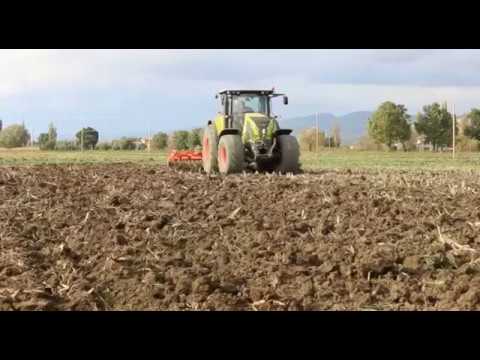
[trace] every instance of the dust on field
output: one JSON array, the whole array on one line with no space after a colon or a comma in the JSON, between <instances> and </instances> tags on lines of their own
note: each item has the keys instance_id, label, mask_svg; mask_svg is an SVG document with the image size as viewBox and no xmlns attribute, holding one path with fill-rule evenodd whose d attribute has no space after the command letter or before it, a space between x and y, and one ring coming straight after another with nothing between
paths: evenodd
<instances>
[{"instance_id":1,"label":"dust on field","mask_svg":"<svg viewBox=\"0 0 480 360\"><path fill-rule=\"evenodd\" d=\"M478 309L480 305L480 197L480 179L477 173L381 172L324 171L296 176L257 175L215 176L171 171L164 166L110 165L3 167L0 176L0 310L93 310L128 309L176 310L180 309L243 310L397 309Z\"/></svg>"}]
</instances>

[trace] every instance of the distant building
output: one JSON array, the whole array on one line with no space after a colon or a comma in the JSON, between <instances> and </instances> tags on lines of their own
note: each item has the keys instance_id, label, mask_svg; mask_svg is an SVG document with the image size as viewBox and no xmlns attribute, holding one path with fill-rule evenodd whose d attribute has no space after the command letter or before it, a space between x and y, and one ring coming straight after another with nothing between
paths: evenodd
<instances>
[{"instance_id":1,"label":"distant building","mask_svg":"<svg viewBox=\"0 0 480 360\"><path fill-rule=\"evenodd\" d=\"M432 144L428 143L426 143L426 139L425 135L419 135L417 139L416 144L417 150L422 151L429 150L429 151L433 150L433 148Z\"/></svg>"},{"instance_id":2,"label":"distant building","mask_svg":"<svg viewBox=\"0 0 480 360\"><path fill-rule=\"evenodd\" d=\"M151 138L146 137L144 138L133 139L132 143L134 144L136 150L150 150L151 142Z\"/></svg>"}]
</instances>

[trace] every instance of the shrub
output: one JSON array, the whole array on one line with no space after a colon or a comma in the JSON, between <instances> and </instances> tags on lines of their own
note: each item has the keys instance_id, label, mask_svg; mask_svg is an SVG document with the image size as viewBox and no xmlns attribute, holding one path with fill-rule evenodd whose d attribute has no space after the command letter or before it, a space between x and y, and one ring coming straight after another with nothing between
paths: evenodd
<instances>
[{"instance_id":1,"label":"shrub","mask_svg":"<svg viewBox=\"0 0 480 360\"><path fill-rule=\"evenodd\" d=\"M110 142L102 142L97 144L96 149L103 151L113 150L112 149L112 143Z\"/></svg>"},{"instance_id":2,"label":"shrub","mask_svg":"<svg viewBox=\"0 0 480 360\"><path fill-rule=\"evenodd\" d=\"M151 148L155 150L162 150L166 148L168 143L168 136L166 133L160 132L159 132L152 137L151 142Z\"/></svg>"},{"instance_id":3,"label":"shrub","mask_svg":"<svg viewBox=\"0 0 480 360\"><path fill-rule=\"evenodd\" d=\"M478 151L480 148L480 143L478 140L470 138L466 136L458 136L456 139L456 148L458 151L467 152L471 152Z\"/></svg>"},{"instance_id":4,"label":"shrub","mask_svg":"<svg viewBox=\"0 0 480 360\"><path fill-rule=\"evenodd\" d=\"M41 133L39 137L38 138L38 142L40 150L54 150L56 146L56 140L50 140L49 134L47 133Z\"/></svg>"},{"instance_id":5,"label":"shrub","mask_svg":"<svg viewBox=\"0 0 480 360\"><path fill-rule=\"evenodd\" d=\"M201 128L195 128L189 132L188 139L188 147L191 149L196 149L202 146L203 129Z\"/></svg>"},{"instance_id":6,"label":"shrub","mask_svg":"<svg viewBox=\"0 0 480 360\"><path fill-rule=\"evenodd\" d=\"M27 145L30 139L30 135L26 128L22 125L14 124L3 129L0 133L0 147L9 148L22 147Z\"/></svg>"},{"instance_id":7,"label":"shrub","mask_svg":"<svg viewBox=\"0 0 480 360\"><path fill-rule=\"evenodd\" d=\"M171 135L169 136L168 141L168 147L172 149L181 150L185 150L189 149L189 131L185 131L181 130L183 131L176 131Z\"/></svg>"},{"instance_id":8,"label":"shrub","mask_svg":"<svg viewBox=\"0 0 480 360\"><path fill-rule=\"evenodd\" d=\"M122 137L121 139L115 140L112 143L112 149L115 150L136 150L137 146L136 147L136 142L139 140L136 138L132 138Z\"/></svg>"},{"instance_id":9,"label":"shrub","mask_svg":"<svg viewBox=\"0 0 480 360\"><path fill-rule=\"evenodd\" d=\"M147 150L145 149L147 148L145 144L141 143L137 143L136 146L136 150L141 151Z\"/></svg>"},{"instance_id":10,"label":"shrub","mask_svg":"<svg viewBox=\"0 0 480 360\"><path fill-rule=\"evenodd\" d=\"M353 147L359 150L375 150L375 151L388 149L389 148L385 145L381 144L378 143L367 135L363 135L359 140Z\"/></svg>"},{"instance_id":11,"label":"shrub","mask_svg":"<svg viewBox=\"0 0 480 360\"><path fill-rule=\"evenodd\" d=\"M80 149L74 141L57 141L55 148L56 150L61 151L75 151Z\"/></svg>"},{"instance_id":12,"label":"shrub","mask_svg":"<svg viewBox=\"0 0 480 360\"><path fill-rule=\"evenodd\" d=\"M310 129L305 129L301 131L299 138L299 142L300 144L301 150L308 151L316 151L317 139L317 128L308 128ZM318 144L319 148L324 146L325 142L325 132L318 130Z\"/></svg>"}]
</instances>

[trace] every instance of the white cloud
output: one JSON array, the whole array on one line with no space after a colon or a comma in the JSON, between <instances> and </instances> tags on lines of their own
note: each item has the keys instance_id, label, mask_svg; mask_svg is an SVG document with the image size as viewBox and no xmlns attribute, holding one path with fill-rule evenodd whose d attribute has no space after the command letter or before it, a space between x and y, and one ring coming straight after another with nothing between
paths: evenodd
<instances>
[{"instance_id":1,"label":"white cloud","mask_svg":"<svg viewBox=\"0 0 480 360\"><path fill-rule=\"evenodd\" d=\"M195 126L217 109L213 96L219 90L225 88L275 88L290 95L289 107L277 106L278 112L285 116L307 115L314 111L341 114L359 110L373 110L383 101L389 100L405 104L411 113L419 111L423 105L437 101L455 102L459 113L480 105L480 50L229 50L120 50L52 50L0 50L0 117L17 119L21 116L34 123L36 127L43 128L51 118L75 130L78 126L74 119L114 119L117 127L136 126L126 118L141 119L147 117L164 119L162 124L188 126ZM105 128L112 126L105 120Z\"/></svg>"},{"instance_id":2,"label":"white cloud","mask_svg":"<svg viewBox=\"0 0 480 360\"><path fill-rule=\"evenodd\" d=\"M0 50L0 96L9 96L39 90L45 90L65 87L69 88L78 87L106 87L121 84L133 84L145 82L146 76L151 67L156 66L168 67L175 63L182 55L175 51L159 50L74 50Z\"/></svg>"},{"instance_id":3,"label":"white cloud","mask_svg":"<svg viewBox=\"0 0 480 360\"><path fill-rule=\"evenodd\" d=\"M468 112L471 108L480 106L480 86L472 87L459 87L449 86L439 87L384 85L352 84L319 84L308 86L297 83L293 87L294 91L290 91L291 99L291 106L296 108L294 112L310 104L317 104L319 112L330 112L340 114L358 110L372 110L378 107L381 102L390 101L406 105L410 113L414 114L421 110L424 105L435 102L455 104L457 114Z\"/></svg>"}]
</instances>

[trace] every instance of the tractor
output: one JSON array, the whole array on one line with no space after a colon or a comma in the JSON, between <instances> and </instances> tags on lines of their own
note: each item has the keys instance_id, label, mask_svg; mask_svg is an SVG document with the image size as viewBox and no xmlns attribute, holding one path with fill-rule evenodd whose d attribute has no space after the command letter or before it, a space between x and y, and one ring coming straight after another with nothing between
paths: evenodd
<instances>
[{"instance_id":1,"label":"tractor","mask_svg":"<svg viewBox=\"0 0 480 360\"><path fill-rule=\"evenodd\" d=\"M173 150L168 157L169 166L181 169L195 169L201 167L207 173L219 172L225 174L240 173L247 170L254 171L288 173L296 173L300 171L299 157L300 153L297 139L291 135L292 130L286 129L280 129L277 117L272 114L272 99L282 96L284 104L288 105L288 97L283 94L278 94L273 90L225 90L220 92L215 96L219 100L220 110L214 119L209 121L203 132L202 151L185 150L181 151Z\"/></svg>"},{"instance_id":2,"label":"tractor","mask_svg":"<svg viewBox=\"0 0 480 360\"><path fill-rule=\"evenodd\" d=\"M272 113L272 99L282 96L284 104L288 105L288 97L283 94L278 94L273 90L225 90L218 93L215 98L220 99L220 110L214 119L209 121L204 130L202 142L202 157L203 168L206 173L220 172L222 174L240 173L246 170L287 173L295 173L300 170L299 157L300 153L297 139L291 135L292 130L286 129L280 129L277 119Z\"/></svg>"}]
</instances>

